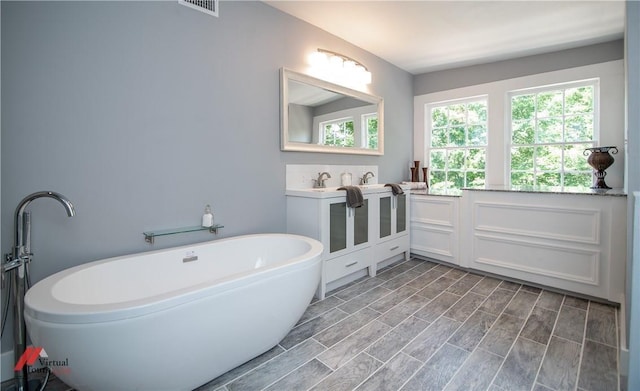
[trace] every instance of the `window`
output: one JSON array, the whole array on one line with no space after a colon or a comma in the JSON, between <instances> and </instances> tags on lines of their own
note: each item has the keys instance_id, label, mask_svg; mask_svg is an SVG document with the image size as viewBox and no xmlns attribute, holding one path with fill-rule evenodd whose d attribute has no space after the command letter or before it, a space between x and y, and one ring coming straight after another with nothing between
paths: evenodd
<instances>
[{"instance_id":1,"label":"window","mask_svg":"<svg viewBox=\"0 0 640 391\"><path fill-rule=\"evenodd\" d=\"M354 146L354 122L352 118L343 118L341 119L333 120L320 123L321 135L320 140L320 144L325 145L350 147Z\"/></svg>"},{"instance_id":2,"label":"window","mask_svg":"<svg viewBox=\"0 0 640 391\"><path fill-rule=\"evenodd\" d=\"M442 189L472 187L484 187L485 181L485 167L487 144L487 123L488 111L486 98L474 99L429 105L427 110L429 117L430 141L428 151L428 158L430 169L430 188L435 189Z\"/></svg>"},{"instance_id":3,"label":"window","mask_svg":"<svg viewBox=\"0 0 640 391\"><path fill-rule=\"evenodd\" d=\"M592 80L587 82L566 84L532 90L514 92L510 94L510 114L511 144L510 177L511 185L520 186L549 186L590 187L592 183L592 171L583 153L584 149L595 146L597 138L596 98L597 94L597 81Z\"/></svg>"},{"instance_id":4,"label":"window","mask_svg":"<svg viewBox=\"0 0 640 391\"><path fill-rule=\"evenodd\" d=\"M378 122L377 113L367 114L363 115L363 123L365 127L364 132L366 136L366 143L365 147L372 149L378 149Z\"/></svg>"}]
</instances>

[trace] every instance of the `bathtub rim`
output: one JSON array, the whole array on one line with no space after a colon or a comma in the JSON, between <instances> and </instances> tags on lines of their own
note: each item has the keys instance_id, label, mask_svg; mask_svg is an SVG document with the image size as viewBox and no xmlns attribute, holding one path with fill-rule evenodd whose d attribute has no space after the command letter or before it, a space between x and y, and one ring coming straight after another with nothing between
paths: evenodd
<instances>
[{"instance_id":1,"label":"bathtub rim","mask_svg":"<svg viewBox=\"0 0 640 391\"><path fill-rule=\"evenodd\" d=\"M319 241L305 236L279 233L243 235L203 242L129 254L92 261L59 271L34 284L27 292L25 299L25 315L33 319L45 322L63 324L78 324L99 323L133 318L168 309L218 293L234 290L248 283L253 283L279 273L286 268L286 273L314 267L321 261L323 246ZM53 297L51 292L54 285L66 276L91 267L140 255L151 255L168 251L180 251L184 249L194 249L222 242L238 240L255 237L280 237L291 238L308 243L310 247L308 251L299 255L258 270L253 269L222 278L210 280L184 288L136 300L105 304L77 304L60 301Z\"/></svg>"}]
</instances>

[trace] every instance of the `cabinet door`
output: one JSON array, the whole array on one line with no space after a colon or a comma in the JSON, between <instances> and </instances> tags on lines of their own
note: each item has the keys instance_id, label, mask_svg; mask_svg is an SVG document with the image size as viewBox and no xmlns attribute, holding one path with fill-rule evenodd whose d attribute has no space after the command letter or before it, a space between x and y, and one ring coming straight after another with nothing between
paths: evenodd
<instances>
[{"instance_id":1,"label":"cabinet door","mask_svg":"<svg viewBox=\"0 0 640 391\"><path fill-rule=\"evenodd\" d=\"M392 196L382 196L379 200L380 217L379 222L379 237L384 238L391 235L392 231Z\"/></svg>"},{"instance_id":2,"label":"cabinet door","mask_svg":"<svg viewBox=\"0 0 640 391\"><path fill-rule=\"evenodd\" d=\"M396 233L398 233L406 231L407 213L407 198L406 194L401 194L396 197Z\"/></svg>"},{"instance_id":3,"label":"cabinet door","mask_svg":"<svg viewBox=\"0 0 640 391\"><path fill-rule=\"evenodd\" d=\"M354 209L354 246L369 242L369 200L365 198L363 206Z\"/></svg>"},{"instance_id":4,"label":"cabinet door","mask_svg":"<svg viewBox=\"0 0 640 391\"><path fill-rule=\"evenodd\" d=\"M329 206L330 210L329 223L329 247L330 253L346 249L347 245L347 219L346 202L340 202L338 203L331 203Z\"/></svg>"}]
</instances>

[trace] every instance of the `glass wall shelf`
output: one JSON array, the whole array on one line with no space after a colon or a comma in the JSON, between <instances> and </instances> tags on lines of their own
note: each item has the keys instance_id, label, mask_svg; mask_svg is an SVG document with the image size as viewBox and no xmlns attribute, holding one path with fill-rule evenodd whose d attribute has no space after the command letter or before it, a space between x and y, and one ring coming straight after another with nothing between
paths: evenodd
<instances>
[{"instance_id":1,"label":"glass wall shelf","mask_svg":"<svg viewBox=\"0 0 640 391\"><path fill-rule=\"evenodd\" d=\"M154 244L154 237L178 234L184 233L203 231L208 230L210 233L217 234L219 229L223 228L224 226L219 224L215 224L210 227L194 226L175 228L143 232L143 234L145 237L145 241L150 244Z\"/></svg>"}]
</instances>

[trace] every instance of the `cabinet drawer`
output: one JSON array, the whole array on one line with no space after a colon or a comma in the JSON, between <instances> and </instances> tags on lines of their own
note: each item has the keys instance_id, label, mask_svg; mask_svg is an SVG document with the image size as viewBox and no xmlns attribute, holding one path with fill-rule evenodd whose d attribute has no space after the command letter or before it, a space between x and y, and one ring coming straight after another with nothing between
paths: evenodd
<instances>
[{"instance_id":1,"label":"cabinet drawer","mask_svg":"<svg viewBox=\"0 0 640 391\"><path fill-rule=\"evenodd\" d=\"M372 264L372 255L371 248L369 247L364 249L352 252L348 254L325 261L325 283L331 282L361 269L368 267Z\"/></svg>"},{"instance_id":2,"label":"cabinet drawer","mask_svg":"<svg viewBox=\"0 0 640 391\"><path fill-rule=\"evenodd\" d=\"M409 250L410 244L410 239L409 235L402 235L402 236L389 240L383 242L379 242L375 247L375 263L381 262L389 258L402 253Z\"/></svg>"}]
</instances>

